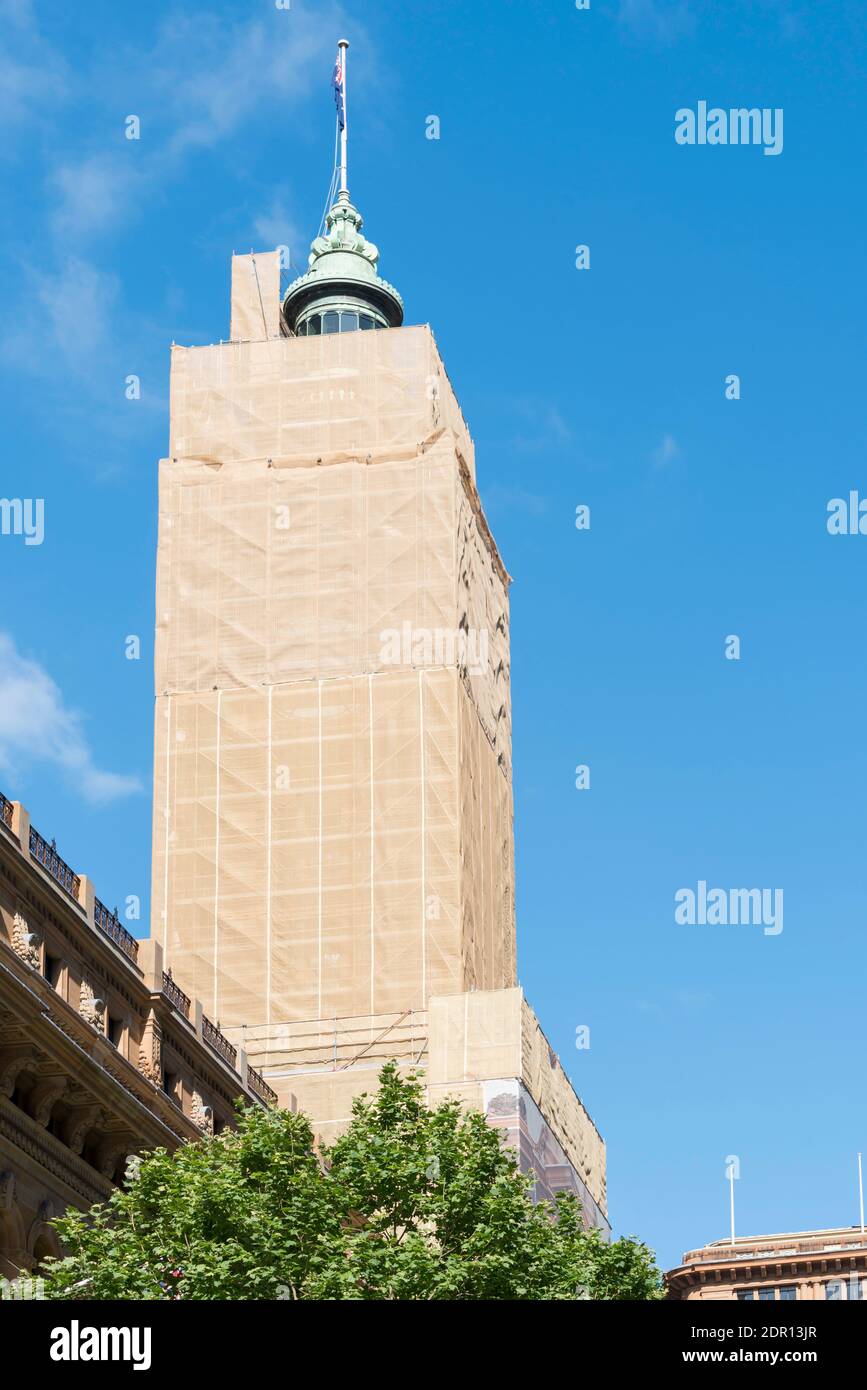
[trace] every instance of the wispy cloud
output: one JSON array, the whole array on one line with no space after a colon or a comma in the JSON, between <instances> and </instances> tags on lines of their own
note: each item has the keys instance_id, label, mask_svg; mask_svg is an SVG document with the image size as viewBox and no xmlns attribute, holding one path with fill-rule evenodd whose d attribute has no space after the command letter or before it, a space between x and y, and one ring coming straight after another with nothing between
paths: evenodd
<instances>
[{"instance_id":1,"label":"wispy cloud","mask_svg":"<svg viewBox=\"0 0 867 1390\"><path fill-rule=\"evenodd\" d=\"M686 1013L699 1013L707 1010L716 1001L713 993L704 989L692 989L687 988L674 991L674 998L679 1007Z\"/></svg>"},{"instance_id":2,"label":"wispy cloud","mask_svg":"<svg viewBox=\"0 0 867 1390\"><path fill-rule=\"evenodd\" d=\"M92 382L96 358L104 349L109 335L112 308L118 292L115 277L78 256L68 256L57 264L55 277L47 282L42 264L20 263L20 279L25 291L20 304L7 312L0 337L0 356L6 363L35 376L54 376L60 364L66 373L85 374Z\"/></svg>"},{"instance_id":3,"label":"wispy cloud","mask_svg":"<svg viewBox=\"0 0 867 1390\"><path fill-rule=\"evenodd\" d=\"M670 433L665 433L659 445L652 451L651 458L654 468L663 469L675 461L681 454L681 450L677 442Z\"/></svg>"},{"instance_id":4,"label":"wispy cloud","mask_svg":"<svg viewBox=\"0 0 867 1390\"><path fill-rule=\"evenodd\" d=\"M290 23L276 9L267 19L230 22L224 14L176 15L160 25L150 49L111 55L112 71L97 70L89 85L105 94L115 90L117 67L123 68L131 109L141 122L141 140L126 141L114 110L116 149L83 150L47 172L54 206L53 223L56 233L67 239L115 229L123 221L131 220L151 196L161 195L184 174L191 157L225 143L246 124L279 110L282 118L291 121L328 72L335 34L343 22L341 6L332 3L315 13L301 5L292 9Z\"/></svg>"},{"instance_id":5,"label":"wispy cloud","mask_svg":"<svg viewBox=\"0 0 867 1390\"><path fill-rule=\"evenodd\" d=\"M104 269L110 239L121 228L133 227L145 210L167 199L203 149L217 149L244 128L279 116L298 125L308 96L327 85L335 34L344 27L343 9L332 0L315 9L302 0L289 11L264 9L255 19L235 18L230 9L174 15L154 29L151 42L132 50L96 46L91 67L70 75L63 58L40 33L33 7L24 0L0 0L0 17L8 20L0 57L0 117L10 129L18 120L60 121L57 106L63 95L92 105L92 118L78 126L79 138L64 124L61 140L44 140L45 227L30 228L19 250L21 294L6 300L0 357L11 367L48 377L49 348L57 349L78 390L65 400L65 412L98 411L100 420L123 435L134 416L123 409L122 384L126 374L142 372L142 362L134 360L137 327L148 341L143 314L131 315L125 305L122 280ZM302 238L279 198L270 193L262 208L250 213L250 232L264 248L285 244L301 259L310 235ZM30 249L34 242L44 248L54 267L51 287ZM125 117L134 114L141 119L141 140L124 139ZM152 387L137 405L157 406L160 402Z\"/></svg>"},{"instance_id":6,"label":"wispy cloud","mask_svg":"<svg viewBox=\"0 0 867 1390\"><path fill-rule=\"evenodd\" d=\"M518 488L504 487L498 484L494 484L489 487L484 487L483 491L486 508L493 512L516 510L525 515L542 516L547 509L546 497Z\"/></svg>"},{"instance_id":7,"label":"wispy cloud","mask_svg":"<svg viewBox=\"0 0 867 1390\"><path fill-rule=\"evenodd\" d=\"M273 200L269 208L255 216L253 223L253 233L255 237L255 248L273 249L279 246L289 246L293 265L300 274L301 266L301 247L307 247L312 239L311 230L303 234L288 211L283 200L278 198Z\"/></svg>"},{"instance_id":8,"label":"wispy cloud","mask_svg":"<svg viewBox=\"0 0 867 1390\"><path fill-rule=\"evenodd\" d=\"M46 399L60 399L64 422L87 427L80 446L79 461L95 479L104 480L124 473L127 446L138 447L144 417L163 415L168 401L167 381L157 354L151 321L143 312L123 309L119 276L80 255L59 256L49 281L43 263L22 262L17 269L25 293L0 316L0 363L38 381ZM127 398L127 381L132 375L139 378L141 396L134 400ZM97 437L112 448L94 448ZM71 452L74 435L69 434L67 447Z\"/></svg>"},{"instance_id":9,"label":"wispy cloud","mask_svg":"<svg viewBox=\"0 0 867 1390\"><path fill-rule=\"evenodd\" d=\"M48 124L67 94L69 82L68 67L63 57L39 36L31 0L0 0L0 24L4 30L0 48L0 120L4 133L4 152L8 154L10 139L16 127Z\"/></svg>"},{"instance_id":10,"label":"wispy cloud","mask_svg":"<svg viewBox=\"0 0 867 1390\"><path fill-rule=\"evenodd\" d=\"M694 7L690 0L620 0L618 17L622 28L637 38L650 39L665 44L671 43L694 28L695 20Z\"/></svg>"},{"instance_id":11,"label":"wispy cloud","mask_svg":"<svg viewBox=\"0 0 867 1390\"><path fill-rule=\"evenodd\" d=\"M557 405L551 401L539 396L516 396L505 399L502 404L503 418L513 420L508 437L509 446L513 449L528 452L535 452L570 444L573 440L573 432Z\"/></svg>"},{"instance_id":12,"label":"wispy cloud","mask_svg":"<svg viewBox=\"0 0 867 1390\"><path fill-rule=\"evenodd\" d=\"M174 125L168 148L173 155L218 144L255 113L264 113L276 100L286 114L310 93L314 82L321 80L334 45L335 24L342 21L342 8L333 4L320 7L316 13L302 5L294 7L288 24L280 11L270 15L267 23L257 20L227 24L225 17L204 15L176 16L163 26L147 62L157 94Z\"/></svg>"},{"instance_id":13,"label":"wispy cloud","mask_svg":"<svg viewBox=\"0 0 867 1390\"><path fill-rule=\"evenodd\" d=\"M149 176L128 159L124 160L115 155L100 154L57 166L50 171L48 179L52 208L52 230L58 244L72 247L90 242L97 236L113 231L134 215L138 196L144 197Z\"/></svg>"},{"instance_id":14,"label":"wispy cloud","mask_svg":"<svg viewBox=\"0 0 867 1390\"><path fill-rule=\"evenodd\" d=\"M118 284L114 274L99 269L89 261L77 256L70 256L60 263L57 283L47 284L43 275L34 276L36 297L43 316L42 344L44 357L44 335L46 326L52 343L60 352L66 368L76 374L92 373L96 358L108 348L114 307L118 296Z\"/></svg>"},{"instance_id":15,"label":"wispy cloud","mask_svg":"<svg viewBox=\"0 0 867 1390\"><path fill-rule=\"evenodd\" d=\"M20 652L11 636L0 632L0 765L8 773L37 760L49 763L63 772L89 802L99 804L112 802L142 790L138 777L106 771L98 767L83 730L81 716L67 706L61 691L43 667Z\"/></svg>"}]
</instances>

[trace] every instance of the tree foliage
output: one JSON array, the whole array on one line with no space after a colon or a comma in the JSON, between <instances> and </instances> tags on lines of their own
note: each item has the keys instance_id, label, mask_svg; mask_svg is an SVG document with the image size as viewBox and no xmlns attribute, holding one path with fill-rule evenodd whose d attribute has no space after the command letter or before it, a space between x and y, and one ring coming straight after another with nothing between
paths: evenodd
<instances>
[{"instance_id":1,"label":"tree foliage","mask_svg":"<svg viewBox=\"0 0 867 1390\"><path fill-rule=\"evenodd\" d=\"M356 1099L348 1132L317 1154L310 1125L303 1115L251 1107L239 1113L238 1129L183 1146L172 1155L160 1149L142 1159L135 1179L88 1213L71 1210L55 1222L69 1256L48 1269L45 1292L48 1298L243 1300L306 1299L498 1300L649 1299L661 1297L661 1280L649 1249L631 1238L607 1243L597 1230L585 1231L575 1197L560 1196L554 1220L551 1205L530 1201L530 1177L518 1171L511 1153L481 1115L449 1100L429 1110L418 1078L402 1078L394 1064L384 1066L377 1093Z\"/></svg>"}]
</instances>

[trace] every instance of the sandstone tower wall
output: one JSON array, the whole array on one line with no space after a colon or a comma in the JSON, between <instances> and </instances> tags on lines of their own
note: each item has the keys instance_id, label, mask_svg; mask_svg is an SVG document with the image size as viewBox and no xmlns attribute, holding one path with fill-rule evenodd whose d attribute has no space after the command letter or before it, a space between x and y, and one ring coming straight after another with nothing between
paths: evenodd
<instances>
[{"instance_id":1,"label":"sandstone tower wall","mask_svg":"<svg viewBox=\"0 0 867 1390\"><path fill-rule=\"evenodd\" d=\"M154 927L169 960L225 1027L423 1008L430 994L511 986L515 980L509 660L508 578L484 520L473 480L473 447L429 330L422 327L312 339L278 339L172 351L171 457L161 464L157 587L155 791L153 885Z\"/></svg>"}]
</instances>

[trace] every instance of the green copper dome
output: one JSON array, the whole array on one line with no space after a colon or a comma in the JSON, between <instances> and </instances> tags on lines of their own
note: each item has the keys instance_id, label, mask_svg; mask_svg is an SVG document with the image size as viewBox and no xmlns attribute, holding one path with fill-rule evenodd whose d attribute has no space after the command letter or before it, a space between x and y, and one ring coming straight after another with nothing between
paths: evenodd
<instances>
[{"instance_id":1,"label":"green copper dome","mask_svg":"<svg viewBox=\"0 0 867 1390\"><path fill-rule=\"evenodd\" d=\"M289 286L283 300L283 313L288 329L300 335L400 326L403 321L403 301L397 290L377 275L378 249L361 234L362 216L350 201L348 191L343 190L326 216L326 233L312 242L308 271Z\"/></svg>"}]
</instances>

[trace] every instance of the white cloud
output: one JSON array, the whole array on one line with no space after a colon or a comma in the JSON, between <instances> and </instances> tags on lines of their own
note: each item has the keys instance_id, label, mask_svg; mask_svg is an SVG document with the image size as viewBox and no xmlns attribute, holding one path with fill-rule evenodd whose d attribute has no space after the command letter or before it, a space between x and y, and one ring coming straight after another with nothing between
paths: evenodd
<instances>
[{"instance_id":1,"label":"white cloud","mask_svg":"<svg viewBox=\"0 0 867 1390\"><path fill-rule=\"evenodd\" d=\"M34 15L33 0L0 0L0 18L6 20L20 28L32 28L34 21Z\"/></svg>"},{"instance_id":2,"label":"white cloud","mask_svg":"<svg viewBox=\"0 0 867 1390\"><path fill-rule=\"evenodd\" d=\"M42 265L21 265L21 278L28 291L4 321L0 352L5 361L38 376L56 376L59 364L67 374L93 382L112 353L112 316L118 293L116 277L95 267L91 262L76 256L69 256L57 263L54 276L48 280Z\"/></svg>"},{"instance_id":3,"label":"white cloud","mask_svg":"<svg viewBox=\"0 0 867 1390\"><path fill-rule=\"evenodd\" d=\"M49 175L52 208L52 225L56 238L62 243L71 244L92 239L96 235L113 229L128 217L135 207L136 183L147 178L134 165L115 156L96 155L75 163L67 163L54 168Z\"/></svg>"},{"instance_id":4,"label":"white cloud","mask_svg":"<svg viewBox=\"0 0 867 1390\"><path fill-rule=\"evenodd\" d=\"M141 784L138 778L106 771L97 767L82 728L81 715L66 706L62 693L50 676L39 664L23 656L9 635L0 632L0 765L8 772L28 762L45 761L60 769L90 803L107 803L140 791Z\"/></svg>"},{"instance_id":5,"label":"white cloud","mask_svg":"<svg viewBox=\"0 0 867 1390\"><path fill-rule=\"evenodd\" d=\"M71 255L59 265L57 281L49 285L43 279L38 291L38 296L54 345L60 350L68 367L78 373L90 375L96 359L106 352L111 340L113 310L118 296L118 284L114 275L100 270L88 261Z\"/></svg>"},{"instance_id":6,"label":"white cloud","mask_svg":"<svg viewBox=\"0 0 867 1390\"><path fill-rule=\"evenodd\" d=\"M670 433L666 433L660 443L652 453L651 458L655 468L664 468L680 456L681 452L679 445Z\"/></svg>"},{"instance_id":7,"label":"white cloud","mask_svg":"<svg viewBox=\"0 0 867 1390\"><path fill-rule=\"evenodd\" d=\"M553 402L537 396L512 396L503 402L503 411L516 422L509 430L508 440L510 448L521 451L534 452L571 445L574 433L557 406Z\"/></svg>"},{"instance_id":8,"label":"white cloud","mask_svg":"<svg viewBox=\"0 0 867 1390\"><path fill-rule=\"evenodd\" d=\"M483 488L485 506L491 511L500 511L515 510L526 516L528 514L538 517L544 514L547 508L547 503L545 497L520 488L504 487L498 484Z\"/></svg>"},{"instance_id":9,"label":"white cloud","mask_svg":"<svg viewBox=\"0 0 867 1390\"><path fill-rule=\"evenodd\" d=\"M653 39L663 43L670 43L693 28L695 19L690 0L620 0L619 19L622 26L637 37Z\"/></svg>"},{"instance_id":10,"label":"white cloud","mask_svg":"<svg viewBox=\"0 0 867 1390\"><path fill-rule=\"evenodd\" d=\"M58 259L48 278L43 264L24 263L18 268L23 293L0 314L0 362L41 382L64 421L69 420L87 428L80 441L81 461L95 477L103 479L123 472L128 449L140 447L142 416L163 417L167 404L167 385L161 348L157 358L152 328L145 314L123 310L119 277L81 256L71 255ZM142 397L132 402L126 395L127 377L139 376ZM95 438L112 441L112 449L94 449Z\"/></svg>"},{"instance_id":11,"label":"white cloud","mask_svg":"<svg viewBox=\"0 0 867 1390\"><path fill-rule=\"evenodd\" d=\"M278 11L265 23L260 20L229 25L221 16L179 16L164 25L148 62L156 89L176 125L169 144L172 153L216 145L255 113L263 114L276 105L284 114L312 91L316 82L326 83L342 11L335 4L315 15L297 6L288 24Z\"/></svg>"},{"instance_id":12,"label":"white cloud","mask_svg":"<svg viewBox=\"0 0 867 1390\"><path fill-rule=\"evenodd\" d=\"M123 409L122 384L128 373L144 376L147 365L136 350L136 326L143 342L149 342L147 316L124 311L122 279L105 272L93 244L137 220L142 210L167 199L205 148L229 155L229 138L246 126L254 143L256 123L278 121L302 138L319 127L304 120L304 103L315 93L325 133L333 119L328 90L335 39L345 26L341 5L328 0L316 11L302 0L289 11L264 10L264 18L234 20L230 9L177 15L155 27L150 43L134 48L96 46L91 66L68 75L64 59L41 35L26 0L0 0L0 15L9 17L9 48L17 64L5 94L0 48L0 108L26 101L45 123L58 119L53 76L67 77L67 95L93 108L77 143L71 125L57 131L62 138L44 141L47 236L35 227L21 248L21 293L5 300L0 356L11 367L49 378L59 353L65 381L76 385L65 410L96 412L103 429L112 414L114 432L126 435L140 409L160 409L165 394L152 375L135 412ZM249 233L263 250L286 243L302 269L314 228L302 236L279 200L270 191L260 210L249 211ZM363 67L374 64L373 47L356 22L352 34L364 51ZM130 113L141 118L141 140L126 141L123 122ZM51 262L51 277L31 253L34 239ZM214 207L204 210L206 224L221 213ZM31 91L30 68L37 69Z\"/></svg>"},{"instance_id":13,"label":"white cloud","mask_svg":"<svg viewBox=\"0 0 867 1390\"><path fill-rule=\"evenodd\" d=\"M62 56L42 40L37 30L30 0L0 0L0 22L3 28L3 40L0 46L0 120L4 133L4 153L9 153L8 146L13 127L47 123L68 94L68 67Z\"/></svg>"},{"instance_id":14,"label":"white cloud","mask_svg":"<svg viewBox=\"0 0 867 1390\"><path fill-rule=\"evenodd\" d=\"M253 227L256 243L253 249L272 250L279 246L286 246L290 247L293 273L300 274L306 267L306 252L313 237L312 229L304 236L280 199L275 199L268 210L260 213L254 218Z\"/></svg>"},{"instance_id":15,"label":"white cloud","mask_svg":"<svg viewBox=\"0 0 867 1390\"><path fill-rule=\"evenodd\" d=\"M91 68L70 75L65 58L41 36L28 0L0 0L0 18L9 19L6 45L0 46L0 120L7 129L22 122L50 124L60 103L70 94L111 110L109 129L101 116L88 124L102 132L100 147L70 150L70 127L63 129L63 159L46 170L52 232L68 249L114 229L183 176L188 160L200 151L225 143L241 126L258 118L290 122L310 95L320 92L323 120L327 121L327 91L336 37L345 25L342 6L331 2L314 12L301 1L288 12L273 10L266 19L231 21L224 12L175 15L157 27L151 46L107 51L98 46ZM122 119L136 113L142 121L141 141L125 140ZM367 50L365 65L370 63L370 44L356 22L354 32Z\"/></svg>"}]
</instances>

